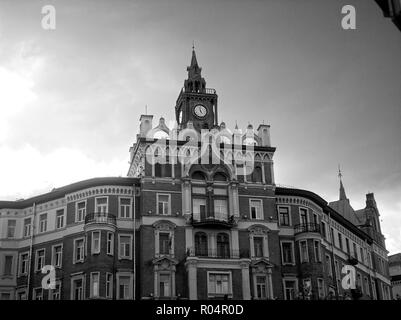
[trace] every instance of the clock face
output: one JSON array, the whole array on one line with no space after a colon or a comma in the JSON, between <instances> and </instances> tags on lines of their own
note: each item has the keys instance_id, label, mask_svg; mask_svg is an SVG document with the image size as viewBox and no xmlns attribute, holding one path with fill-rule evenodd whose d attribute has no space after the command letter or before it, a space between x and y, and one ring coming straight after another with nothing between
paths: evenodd
<instances>
[{"instance_id":1,"label":"clock face","mask_svg":"<svg viewBox=\"0 0 401 320\"><path fill-rule=\"evenodd\" d=\"M196 116L200 118L204 118L207 114L207 110L205 106L199 104L194 107L194 112Z\"/></svg>"}]
</instances>

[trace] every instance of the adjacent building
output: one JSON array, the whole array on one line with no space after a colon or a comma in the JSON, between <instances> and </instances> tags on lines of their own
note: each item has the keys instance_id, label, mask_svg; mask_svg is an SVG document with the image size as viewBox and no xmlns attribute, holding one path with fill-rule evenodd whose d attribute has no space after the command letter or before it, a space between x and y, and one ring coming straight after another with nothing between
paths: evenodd
<instances>
[{"instance_id":1,"label":"adjacent building","mask_svg":"<svg viewBox=\"0 0 401 320\"><path fill-rule=\"evenodd\" d=\"M400 253L389 256L389 271L391 278L392 290L393 298L398 299L396 300L401 300L401 253Z\"/></svg>"},{"instance_id":2,"label":"adjacent building","mask_svg":"<svg viewBox=\"0 0 401 320\"><path fill-rule=\"evenodd\" d=\"M154 126L152 115L141 115L139 132L130 150L130 162L127 177L96 178L75 183L29 199L14 201L0 201L0 299L75 299L260 299L346 299L351 296L367 299L391 299L391 287L385 242L380 227L379 214L373 193L366 194L366 207L355 211L350 205L341 180L339 201L329 203L313 192L294 188L281 187L275 184L273 160L276 149L270 142L270 125L261 123L255 130L251 124L243 131L236 126L232 132L218 118L218 96L216 90L207 87L193 50L187 78L178 96L174 110L177 124L170 129L163 118ZM348 264L355 265L357 289L351 292L342 288L342 267ZM52 265L56 273L56 286L52 289L43 288L42 267Z\"/></svg>"}]
</instances>

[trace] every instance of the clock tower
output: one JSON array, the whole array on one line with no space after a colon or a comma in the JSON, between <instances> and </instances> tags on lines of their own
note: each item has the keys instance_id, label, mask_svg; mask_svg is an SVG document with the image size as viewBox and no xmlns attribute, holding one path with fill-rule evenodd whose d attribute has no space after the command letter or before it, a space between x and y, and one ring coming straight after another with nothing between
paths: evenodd
<instances>
[{"instance_id":1,"label":"clock tower","mask_svg":"<svg viewBox=\"0 0 401 320\"><path fill-rule=\"evenodd\" d=\"M201 73L202 68L198 64L194 47L192 53L191 65L187 67L188 77L184 82L184 86L181 91L177 99L175 109L176 115L176 119L181 128L186 128L188 122L191 121L195 129L199 131L202 129L211 129L218 124L217 111L217 95L215 89L206 88L206 82Z\"/></svg>"}]
</instances>

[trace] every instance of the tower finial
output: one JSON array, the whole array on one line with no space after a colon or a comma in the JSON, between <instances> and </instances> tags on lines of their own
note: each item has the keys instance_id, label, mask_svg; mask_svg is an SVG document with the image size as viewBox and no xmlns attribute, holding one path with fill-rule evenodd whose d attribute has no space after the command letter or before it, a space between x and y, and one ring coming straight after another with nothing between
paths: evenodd
<instances>
[{"instance_id":1,"label":"tower finial","mask_svg":"<svg viewBox=\"0 0 401 320\"><path fill-rule=\"evenodd\" d=\"M147 104L145 104L145 115L147 115Z\"/></svg>"},{"instance_id":2,"label":"tower finial","mask_svg":"<svg viewBox=\"0 0 401 320\"><path fill-rule=\"evenodd\" d=\"M341 171L340 164L338 166L338 175L340 182L339 199L340 200L346 200L347 198L344 187L342 181L342 176L343 176Z\"/></svg>"},{"instance_id":3,"label":"tower finial","mask_svg":"<svg viewBox=\"0 0 401 320\"><path fill-rule=\"evenodd\" d=\"M194 52L195 47L194 46L194 39L192 42L192 49Z\"/></svg>"}]
</instances>

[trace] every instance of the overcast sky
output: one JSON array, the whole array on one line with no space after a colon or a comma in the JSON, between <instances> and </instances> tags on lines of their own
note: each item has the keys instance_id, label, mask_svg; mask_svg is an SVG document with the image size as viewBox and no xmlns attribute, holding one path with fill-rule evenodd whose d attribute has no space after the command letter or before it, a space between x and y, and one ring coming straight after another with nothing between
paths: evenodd
<instances>
[{"instance_id":1,"label":"overcast sky","mask_svg":"<svg viewBox=\"0 0 401 320\"><path fill-rule=\"evenodd\" d=\"M232 129L236 121L243 129L249 122L256 126L263 121L270 124L272 144L277 147L275 158L275 182L314 191L330 202L338 199L337 165L342 164L344 186L355 210L364 207L366 192L374 192L381 215L382 227L390 254L401 250L401 33L390 20L384 18L380 9L373 0L337 1L333 0L225 1L102 1L0 0L0 200L26 198L76 181L99 176L126 176L128 169L128 150L138 131L140 115L148 104L148 113L155 114L155 122L163 115L168 122L174 118L173 106L186 75L186 67L190 62L192 43L194 39L198 60L209 87L216 88L219 96L219 119ZM341 6L352 3L356 9L356 30L342 30L341 25ZM41 28L41 7L48 4L56 7L56 30L46 31Z\"/></svg>"}]
</instances>

